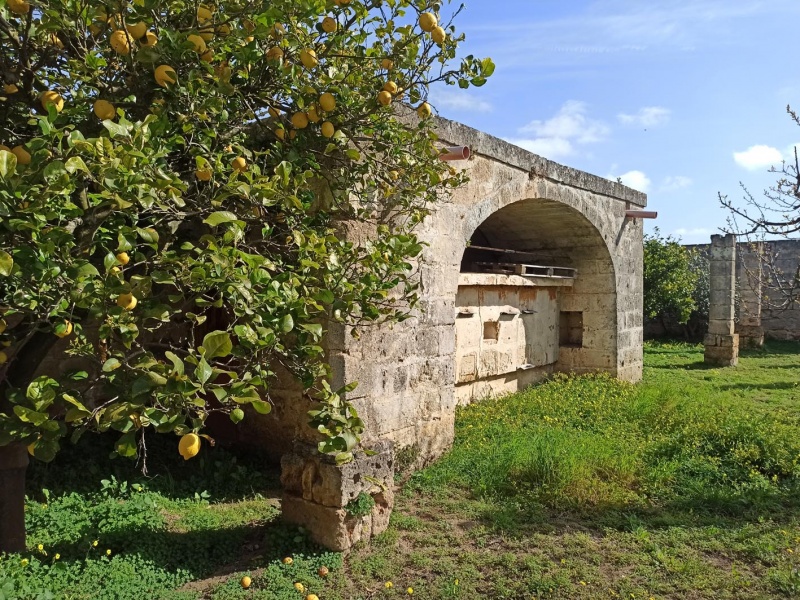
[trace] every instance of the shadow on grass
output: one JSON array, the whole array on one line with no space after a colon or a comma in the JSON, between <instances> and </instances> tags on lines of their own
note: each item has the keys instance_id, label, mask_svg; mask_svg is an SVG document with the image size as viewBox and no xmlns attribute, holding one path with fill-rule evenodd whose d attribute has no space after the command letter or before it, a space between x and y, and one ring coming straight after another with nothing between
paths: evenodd
<instances>
[{"instance_id":1,"label":"shadow on grass","mask_svg":"<svg viewBox=\"0 0 800 600\"><path fill-rule=\"evenodd\" d=\"M739 389L744 390L781 390L798 388L798 382L772 382L768 383L764 382L739 382L741 383L717 384L716 387L721 390L735 390Z\"/></svg>"}]
</instances>

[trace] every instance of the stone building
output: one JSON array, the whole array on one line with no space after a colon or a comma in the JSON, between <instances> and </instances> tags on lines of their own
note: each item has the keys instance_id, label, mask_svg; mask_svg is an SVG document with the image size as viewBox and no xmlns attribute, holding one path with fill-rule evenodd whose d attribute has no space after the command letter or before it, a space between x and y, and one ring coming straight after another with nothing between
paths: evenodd
<instances>
[{"instance_id":1,"label":"stone building","mask_svg":"<svg viewBox=\"0 0 800 600\"><path fill-rule=\"evenodd\" d=\"M366 328L356 340L345 327L329 331L327 349L336 383L359 382L350 396L366 425L363 443L377 453L340 468L314 451L314 432L307 427L308 404L300 389L287 382L272 413L258 424L259 435L282 460L285 518L305 525L323 545L340 550L385 528L392 505L391 482L398 460L403 468L419 468L441 455L453 443L455 406L494 395L516 391L554 372L606 372L627 381L637 381L642 375L642 224L634 212L647 204L645 195L608 180L565 167L463 125L441 119L438 132L443 145L470 147L472 158L452 165L468 171L471 182L434 210L419 234L428 245L420 265L421 301L411 319L393 326ZM371 516L351 517L345 507L362 494L371 494L376 503Z\"/></svg>"}]
</instances>

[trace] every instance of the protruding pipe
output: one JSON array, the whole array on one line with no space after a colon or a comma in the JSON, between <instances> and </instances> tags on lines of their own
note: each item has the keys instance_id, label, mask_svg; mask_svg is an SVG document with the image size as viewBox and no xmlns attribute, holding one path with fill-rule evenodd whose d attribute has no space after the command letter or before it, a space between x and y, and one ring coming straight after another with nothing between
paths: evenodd
<instances>
[{"instance_id":1,"label":"protruding pipe","mask_svg":"<svg viewBox=\"0 0 800 600\"><path fill-rule=\"evenodd\" d=\"M654 211L630 210L626 210L626 217L636 219L657 219L658 213Z\"/></svg>"},{"instance_id":2,"label":"protruding pipe","mask_svg":"<svg viewBox=\"0 0 800 600\"><path fill-rule=\"evenodd\" d=\"M469 147L463 146L458 146L456 147L452 147L446 148L444 153L440 154L440 160L447 162L465 160L469 159L471 155L471 151Z\"/></svg>"}]
</instances>

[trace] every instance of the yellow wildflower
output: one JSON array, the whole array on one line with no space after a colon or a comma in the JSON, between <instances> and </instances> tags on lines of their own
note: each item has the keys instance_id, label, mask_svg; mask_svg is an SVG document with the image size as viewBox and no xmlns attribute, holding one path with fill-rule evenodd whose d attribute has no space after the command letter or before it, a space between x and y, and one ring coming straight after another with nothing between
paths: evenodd
<instances>
[{"instance_id":1,"label":"yellow wildflower","mask_svg":"<svg viewBox=\"0 0 800 600\"><path fill-rule=\"evenodd\" d=\"M390 581L388 581L384 584L386 589L389 589L393 587L393 583Z\"/></svg>"}]
</instances>

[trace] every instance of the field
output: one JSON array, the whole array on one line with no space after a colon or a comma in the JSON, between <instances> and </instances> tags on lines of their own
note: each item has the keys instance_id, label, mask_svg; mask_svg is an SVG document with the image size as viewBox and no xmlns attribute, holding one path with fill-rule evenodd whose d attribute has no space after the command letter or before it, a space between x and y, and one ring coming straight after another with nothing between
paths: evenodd
<instances>
[{"instance_id":1,"label":"field","mask_svg":"<svg viewBox=\"0 0 800 600\"><path fill-rule=\"evenodd\" d=\"M389 531L345 558L316 548L298 528L280 524L277 474L255 461L214 449L194 464L175 460L172 440L155 440L150 452L151 477L137 475L132 464L107 460L110 442L99 437L60 457L56 464L31 468L28 509L29 555L0 558L0 600L36 598L301 599L309 592L324 600L370 598L691 598L800 598L800 388L800 344L771 344L766 350L747 352L736 369L707 369L702 362L702 347L682 344L650 344L646 350L645 382L634 387L605 377L558 378L517 395L460 410L454 450L434 465L399 483L398 502ZM238 583L246 573L254 580L248 591ZM331 570L326 578L316 573L323 564Z\"/></svg>"}]
</instances>

